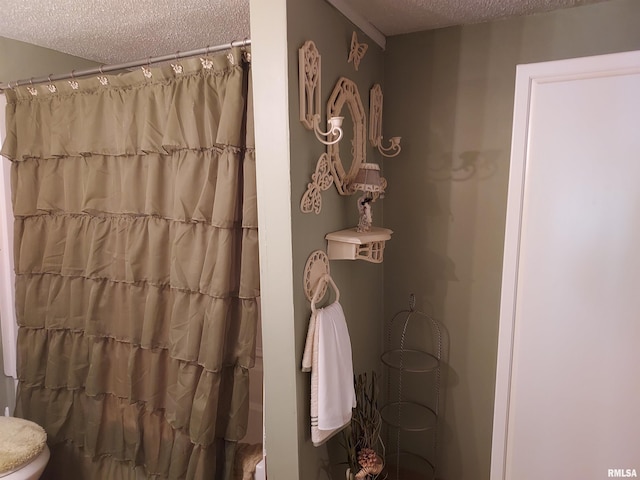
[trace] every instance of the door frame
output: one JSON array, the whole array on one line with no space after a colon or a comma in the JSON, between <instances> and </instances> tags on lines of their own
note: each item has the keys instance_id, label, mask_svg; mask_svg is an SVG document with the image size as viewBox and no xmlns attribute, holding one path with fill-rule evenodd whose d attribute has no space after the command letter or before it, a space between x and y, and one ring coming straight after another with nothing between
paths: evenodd
<instances>
[{"instance_id":1,"label":"door frame","mask_svg":"<svg viewBox=\"0 0 640 480\"><path fill-rule=\"evenodd\" d=\"M509 421L509 414L511 407L511 392L514 338L516 320L517 284L519 265L525 178L526 173L529 142L531 108L536 86L545 83L633 74L640 74L640 51L634 51L588 57L521 65L517 65L508 195L507 204L501 297L498 343L491 464L491 480L509 480L505 477L508 457Z\"/></svg>"}]
</instances>

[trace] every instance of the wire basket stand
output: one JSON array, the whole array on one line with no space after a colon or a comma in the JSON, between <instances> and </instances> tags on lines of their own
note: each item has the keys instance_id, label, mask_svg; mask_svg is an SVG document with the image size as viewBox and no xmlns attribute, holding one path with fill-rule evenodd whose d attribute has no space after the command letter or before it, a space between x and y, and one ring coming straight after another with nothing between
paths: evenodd
<instances>
[{"instance_id":1,"label":"wire basket stand","mask_svg":"<svg viewBox=\"0 0 640 480\"><path fill-rule=\"evenodd\" d=\"M436 457L438 450L438 419L440 408L441 364L443 349L441 325L431 316L415 309L415 296L411 294L409 300L409 309L399 311L387 322L385 336L385 350L381 357L382 362L386 368L386 402L381 410L382 419L387 427L388 435L387 439L388 451L387 460L389 480L433 480L436 474ZM408 386L405 382L407 374L416 375L432 374L433 386L429 402L428 395L418 395L418 398L410 398L406 391ZM411 450L401 442L403 435L410 435L413 442ZM408 346L408 338L413 343L419 340L417 346ZM429 347L425 346L428 336L431 341Z\"/></svg>"}]
</instances>

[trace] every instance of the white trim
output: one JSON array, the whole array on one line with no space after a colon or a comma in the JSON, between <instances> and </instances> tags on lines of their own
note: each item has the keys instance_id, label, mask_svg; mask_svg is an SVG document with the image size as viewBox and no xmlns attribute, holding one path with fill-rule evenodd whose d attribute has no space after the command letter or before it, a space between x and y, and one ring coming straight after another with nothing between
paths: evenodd
<instances>
[{"instance_id":1,"label":"white trim","mask_svg":"<svg viewBox=\"0 0 640 480\"><path fill-rule=\"evenodd\" d=\"M640 73L640 52L626 52L613 54L517 66L514 106L514 116L506 223L497 362L491 466L491 480L508 480L506 476L506 468L509 457L509 412L512 407L510 400L512 377L514 334L516 321L517 282L519 265L522 210L524 196L524 185L529 148L530 120L531 107L535 98L536 86L545 83L608 76L636 74Z\"/></svg>"},{"instance_id":2,"label":"white trim","mask_svg":"<svg viewBox=\"0 0 640 480\"><path fill-rule=\"evenodd\" d=\"M334 7L359 28L384 50L386 47L386 36L381 32L372 24L350 6L346 0L325 0Z\"/></svg>"},{"instance_id":3,"label":"white trim","mask_svg":"<svg viewBox=\"0 0 640 480\"><path fill-rule=\"evenodd\" d=\"M254 111L259 249L260 259L261 311L264 384L264 407L265 449L268 457L267 476L273 479L300 480L299 448L302 436L297 391L297 379L301 377L295 360L297 339L294 312L292 221L290 140L290 120L290 116L289 75L287 33L287 0L250 0L250 21L252 40L252 64Z\"/></svg>"},{"instance_id":4,"label":"white trim","mask_svg":"<svg viewBox=\"0 0 640 480\"><path fill-rule=\"evenodd\" d=\"M503 260L503 269L498 347L491 463L491 480L504 479L506 460L508 418L511 382L513 337L517 284L517 276L519 252L526 152L529 129L528 123L531 91L531 83L522 68L518 65L516 76L516 89L514 107L514 122L512 134L511 162L509 176L509 187L507 205L505 238Z\"/></svg>"},{"instance_id":5,"label":"white trim","mask_svg":"<svg viewBox=\"0 0 640 480\"><path fill-rule=\"evenodd\" d=\"M4 157L0 157L1 164L0 169L0 322L2 338L3 360L4 371L5 375L17 378L16 369L16 358L17 326L15 314L15 278L13 256L13 218L11 198L10 175L10 164ZM5 114L6 96L0 93L0 145L4 142L5 134Z\"/></svg>"}]
</instances>

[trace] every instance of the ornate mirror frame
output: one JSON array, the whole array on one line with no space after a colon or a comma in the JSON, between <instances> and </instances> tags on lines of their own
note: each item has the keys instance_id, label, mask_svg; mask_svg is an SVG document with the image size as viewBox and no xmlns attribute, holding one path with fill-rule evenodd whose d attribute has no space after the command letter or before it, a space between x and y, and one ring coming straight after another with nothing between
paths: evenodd
<instances>
[{"instance_id":1,"label":"ornate mirror frame","mask_svg":"<svg viewBox=\"0 0 640 480\"><path fill-rule=\"evenodd\" d=\"M353 125L353 133L351 153L353 157L349 170L345 171L340 154L340 142L327 147L330 168L337 188L341 195L349 195L353 193L349 188L349 184L353 181L362 163L366 161L366 136L365 113L357 86L354 82L342 76L337 82L327 104L327 117L340 116L345 103L349 109Z\"/></svg>"}]
</instances>

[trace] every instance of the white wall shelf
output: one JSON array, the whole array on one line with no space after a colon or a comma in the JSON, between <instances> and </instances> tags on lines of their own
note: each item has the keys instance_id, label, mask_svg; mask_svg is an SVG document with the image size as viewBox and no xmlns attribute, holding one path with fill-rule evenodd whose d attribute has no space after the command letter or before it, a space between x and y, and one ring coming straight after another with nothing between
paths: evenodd
<instances>
[{"instance_id":1,"label":"white wall shelf","mask_svg":"<svg viewBox=\"0 0 640 480\"><path fill-rule=\"evenodd\" d=\"M333 232L326 235L325 238L328 242L328 246L327 253L330 260L354 260L359 259L368 261L374 263L381 263L383 260L383 253L386 241L391 238L392 230L380 227L372 227L370 231L366 232L357 232L356 227L348 229Z\"/></svg>"}]
</instances>

